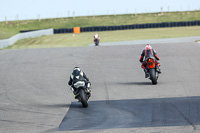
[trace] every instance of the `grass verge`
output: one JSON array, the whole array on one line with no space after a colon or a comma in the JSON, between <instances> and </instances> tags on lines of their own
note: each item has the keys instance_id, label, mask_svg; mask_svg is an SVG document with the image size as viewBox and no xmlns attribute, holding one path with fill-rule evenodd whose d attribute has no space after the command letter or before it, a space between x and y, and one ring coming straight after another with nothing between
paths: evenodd
<instances>
[{"instance_id":1,"label":"grass verge","mask_svg":"<svg viewBox=\"0 0 200 133\"><path fill-rule=\"evenodd\" d=\"M152 13L134 14L130 14L112 15L92 16L85 16L72 18L72 17L68 18L44 19L36 20L32 20L14 21L0 22L0 39L3 39L8 38L16 34L21 30L28 30L45 29L52 28L56 29L61 28L71 28L79 26L81 27L100 26L122 25L140 24L149 23L172 22L185 21L189 21L200 20L200 11L186 11L182 12L174 12Z\"/></svg>"},{"instance_id":2,"label":"grass verge","mask_svg":"<svg viewBox=\"0 0 200 133\"><path fill-rule=\"evenodd\" d=\"M200 36L200 26L196 26L192 27L186 27L166 28L146 29L128 30L116 31L98 32L101 39L101 42L123 41L132 40L140 40L151 39L170 38L181 37L196 36ZM75 34L57 34L48 36L44 36L35 38L32 38L20 40L13 45L5 49L17 49L38 48L42 48L63 47L75 47L88 46L88 44L93 43L93 38L94 32L83 32L85 33Z\"/></svg>"}]
</instances>

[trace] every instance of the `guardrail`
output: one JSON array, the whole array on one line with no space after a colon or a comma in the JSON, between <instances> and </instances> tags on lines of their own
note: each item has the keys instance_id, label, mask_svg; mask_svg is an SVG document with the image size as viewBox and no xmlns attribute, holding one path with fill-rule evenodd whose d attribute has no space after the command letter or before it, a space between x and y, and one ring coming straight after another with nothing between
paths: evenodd
<instances>
[{"instance_id":1,"label":"guardrail","mask_svg":"<svg viewBox=\"0 0 200 133\"><path fill-rule=\"evenodd\" d=\"M32 38L41 36L46 35L50 35L54 34L54 30L52 29L43 29L45 30L40 30L27 32L23 33L16 34L16 35L8 39L6 39L0 40L0 49L7 47L14 44L15 42L21 39Z\"/></svg>"},{"instance_id":2,"label":"guardrail","mask_svg":"<svg viewBox=\"0 0 200 133\"><path fill-rule=\"evenodd\" d=\"M200 20L195 20L197 21L191 21L175 22L171 22L155 23L139 24L127 25L111 26L102 26L86 27L82 27L80 28L80 32L87 32L104 31L120 30L135 29L139 29L152 28L156 28L173 27L190 26L195 26L200 25ZM61 29L54 29L54 34L71 33L73 33L73 28L65 28Z\"/></svg>"}]
</instances>

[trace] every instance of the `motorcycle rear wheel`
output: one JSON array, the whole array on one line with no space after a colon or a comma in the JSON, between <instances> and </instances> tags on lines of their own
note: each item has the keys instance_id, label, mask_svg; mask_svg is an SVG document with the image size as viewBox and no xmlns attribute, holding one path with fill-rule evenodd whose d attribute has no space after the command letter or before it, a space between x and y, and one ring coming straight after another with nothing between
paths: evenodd
<instances>
[{"instance_id":1,"label":"motorcycle rear wheel","mask_svg":"<svg viewBox=\"0 0 200 133\"><path fill-rule=\"evenodd\" d=\"M81 102L83 107L88 107L88 104L87 99L85 93L83 89L82 88L79 92L81 100Z\"/></svg>"},{"instance_id":2,"label":"motorcycle rear wheel","mask_svg":"<svg viewBox=\"0 0 200 133\"><path fill-rule=\"evenodd\" d=\"M150 69L149 71L150 75L150 79L151 79L153 85L156 85L157 84L157 80L156 73L155 69Z\"/></svg>"}]
</instances>

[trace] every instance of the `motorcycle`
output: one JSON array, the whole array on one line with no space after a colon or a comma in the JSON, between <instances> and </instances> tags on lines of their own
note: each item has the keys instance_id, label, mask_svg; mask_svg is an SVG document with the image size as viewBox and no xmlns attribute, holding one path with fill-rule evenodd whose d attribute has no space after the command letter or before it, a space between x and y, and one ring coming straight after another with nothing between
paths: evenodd
<instances>
[{"instance_id":1,"label":"motorcycle","mask_svg":"<svg viewBox=\"0 0 200 133\"><path fill-rule=\"evenodd\" d=\"M95 42L95 46L99 46L99 41L101 41L97 38L95 38L94 41Z\"/></svg>"},{"instance_id":2,"label":"motorcycle","mask_svg":"<svg viewBox=\"0 0 200 133\"><path fill-rule=\"evenodd\" d=\"M156 85L157 83L157 79L158 81L159 74L156 68L157 64L156 60L154 59L156 58L151 57L147 59L146 62L147 65L146 66L147 73L148 77L152 82L153 85Z\"/></svg>"},{"instance_id":3,"label":"motorcycle","mask_svg":"<svg viewBox=\"0 0 200 133\"><path fill-rule=\"evenodd\" d=\"M88 88L90 87L90 83L89 82L87 87L86 88L86 83L83 81L79 81L75 83L74 86L76 89L76 93L75 91L76 97L77 100L78 98L79 102L81 102L83 107L88 107L88 100L91 95L89 89ZM73 92L73 88L71 86L71 88Z\"/></svg>"}]
</instances>

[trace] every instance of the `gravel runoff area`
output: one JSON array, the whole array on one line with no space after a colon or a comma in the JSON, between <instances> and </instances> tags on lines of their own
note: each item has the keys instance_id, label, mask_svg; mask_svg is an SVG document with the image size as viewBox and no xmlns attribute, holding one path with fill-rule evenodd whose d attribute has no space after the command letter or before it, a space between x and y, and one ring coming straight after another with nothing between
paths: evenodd
<instances>
[{"instance_id":1,"label":"gravel runoff area","mask_svg":"<svg viewBox=\"0 0 200 133\"><path fill-rule=\"evenodd\" d=\"M172 38L156 39L139 40L127 41L110 42L100 42L100 44L98 45L102 46L106 46L121 45L129 45L138 44L136 45L141 44L159 44L174 43L189 42L195 42L196 40L200 40L200 36L195 36L191 37L184 37ZM90 46L94 46L94 44L92 43L90 44L88 45Z\"/></svg>"},{"instance_id":2,"label":"gravel runoff area","mask_svg":"<svg viewBox=\"0 0 200 133\"><path fill-rule=\"evenodd\" d=\"M182 43L166 43L166 45L152 44L160 57L162 73L159 77L158 85L152 85L149 79L144 79L144 73L138 60L145 45L132 45L104 47L86 47L64 48L30 49L10 50L0 50L0 128L0 132L5 133L60 133L64 132L71 133L122 133L191 133L200 133L200 81L199 60L200 44L192 42ZM80 66L90 79L92 86L92 94L88 108L82 108L80 103L75 100L67 84L70 74L75 66Z\"/></svg>"}]
</instances>

